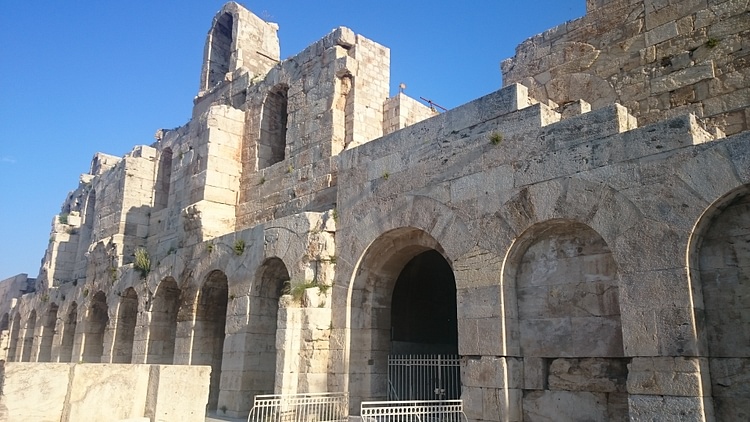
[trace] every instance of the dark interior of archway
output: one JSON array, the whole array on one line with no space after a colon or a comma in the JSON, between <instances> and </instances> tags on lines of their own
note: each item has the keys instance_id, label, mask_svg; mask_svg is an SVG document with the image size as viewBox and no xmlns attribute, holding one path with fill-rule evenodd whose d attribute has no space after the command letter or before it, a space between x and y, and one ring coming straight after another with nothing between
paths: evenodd
<instances>
[{"instance_id":1,"label":"dark interior of archway","mask_svg":"<svg viewBox=\"0 0 750 422\"><path fill-rule=\"evenodd\" d=\"M451 267L439 252L431 250L422 253L413 258L400 273L393 291L391 314L391 352L397 354L456 354L458 350L458 340L455 281Z\"/></svg>"},{"instance_id":2,"label":"dark interior of archway","mask_svg":"<svg viewBox=\"0 0 750 422\"><path fill-rule=\"evenodd\" d=\"M102 361L103 349L104 333L109 319L108 314L108 307L105 295L101 290L94 295L91 306L86 332L83 355L83 361L89 363L99 363Z\"/></svg>"},{"instance_id":3,"label":"dark interior of archway","mask_svg":"<svg viewBox=\"0 0 750 422\"><path fill-rule=\"evenodd\" d=\"M228 300L228 281L226 275L220 271L214 271L208 277L199 294L196 318L196 336L193 347L193 364L208 364L212 367L210 382L208 408L215 410L218 404L225 333L226 316Z\"/></svg>"}]
</instances>

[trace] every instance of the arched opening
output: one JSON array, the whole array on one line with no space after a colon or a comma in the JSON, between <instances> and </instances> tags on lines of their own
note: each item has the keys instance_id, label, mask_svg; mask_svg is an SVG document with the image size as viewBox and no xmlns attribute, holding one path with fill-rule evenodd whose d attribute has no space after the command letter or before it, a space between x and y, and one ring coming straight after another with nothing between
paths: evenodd
<instances>
[{"instance_id":1,"label":"arched opening","mask_svg":"<svg viewBox=\"0 0 750 422\"><path fill-rule=\"evenodd\" d=\"M35 333L36 325L36 319L37 317L35 309L31 313L27 321L25 329L23 343L22 355L21 362L31 362L33 342Z\"/></svg>"},{"instance_id":2,"label":"arched opening","mask_svg":"<svg viewBox=\"0 0 750 422\"><path fill-rule=\"evenodd\" d=\"M8 361L17 361L17 357L18 345L20 334L20 317L17 313L13 319L10 335L8 357Z\"/></svg>"},{"instance_id":3,"label":"arched opening","mask_svg":"<svg viewBox=\"0 0 750 422\"><path fill-rule=\"evenodd\" d=\"M154 207L153 205L154 211L158 211L167 208L170 189L172 168L172 152L171 148L166 148L161 151L155 184Z\"/></svg>"},{"instance_id":4,"label":"arched opening","mask_svg":"<svg viewBox=\"0 0 750 422\"><path fill-rule=\"evenodd\" d=\"M517 327L511 327L505 338L516 338L511 332L518 332L518 348L531 377L524 385L522 403L525 419L530 411L546 420L581 420L583 408L597 419L621 420L628 419L628 411L626 387L628 359L624 358L619 301L617 266L607 244L598 233L586 225L568 220L554 220L536 225L524 232L514 244L506 260L504 278L515 285L517 306L515 318L509 318L510 322L517 321ZM564 409L546 404L561 401L569 403Z\"/></svg>"},{"instance_id":5,"label":"arched opening","mask_svg":"<svg viewBox=\"0 0 750 422\"><path fill-rule=\"evenodd\" d=\"M261 132L259 141L257 145L258 168L261 169L272 165L283 160L285 156L287 124L288 114L287 106L288 88L286 85L278 85L270 90L263 105L261 125Z\"/></svg>"},{"instance_id":6,"label":"arched opening","mask_svg":"<svg viewBox=\"0 0 750 422\"><path fill-rule=\"evenodd\" d=\"M52 362L52 345L57 321L58 305L54 303L51 303L42 327L42 330L40 338L40 344L39 355L37 361L40 362Z\"/></svg>"},{"instance_id":7,"label":"arched opening","mask_svg":"<svg viewBox=\"0 0 750 422\"><path fill-rule=\"evenodd\" d=\"M226 74L230 72L230 66L232 49L233 33L233 18L231 14L225 13L220 16L215 22L211 30L208 48L208 74L206 78L206 84L203 88L207 90L221 82L225 79Z\"/></svg>"},{"instance_id":8,"label":"arched opening","mask_svg":"<svg viewBox=\"0 0 750 422\"><path fill-rule=\"evenodd\" d=\"M351 331L349 361L349 386L352 408L356 409L361 400L408 399L441 399L458 398L461 392L457 351L456 285L452 268L438 242L427 233L415 228L400 228L383 234L370 245L360 261L350 288L350 321Z\"/></svg>"},{"instance_id":9,"label":"arched opening","mask_svg":"<svg viewBox=\"0 0 750 422\"><path fill-rule=\"evenodd\" d=\"M251 394L269 394L274 392L276 372L276 337L279 299L290 279L287 268L281 259L274 257L265 260L259 269L256 278L257 287L250 298L250 323L249 332L252 333L254 339L247 353L253 355L250 360L259 362L253 369L254 388Z\"/></svg>"},{"instance_id":10,"label":"arched opening","mask_svg":"<svg viewBox=\"0 0 750 422\"><path fill-rule=\"evenodd\" d=\"M332 155L336 155L346 148L352 141L354 121L354 104L352 92L354 84L353 76L349 73L339 76L336 80L336 98L334 103L333 112L334 119L333 136Z\"/></svg>"},{"instance_id":11,"label":"arched opening","mask_svg":"<svg viewBox=\"0 0 750 422\"><path fill-rule=\"evenodd\" d=\"M59 362L71 362L73 350L75 334L77 322L77 303L73 302L70 307L67 317L64 323L59 355Z\"/></svg>"},{"instance_id":12,"label":"arched opening","mask_svg":"<svg viewBox=\"0 0 750 422\"><path fill-rule=\"evenodd\" d=\"M8 331L9 329L9 314L5 313L0 320L0 331Z\"/></svg>"},{"instance_id":13,"label":"arched opening","mask_svg":"<svg viewBox=\"0 0 750 422\"><path fill-rule=\"evenodd\" d=\"M151 321L149 325L149 334L147 358L147 363L162 364L172 364L174 361L174 355L177 325L177 316L180 305L181 291L178 287L176 282L172 277L168 277L161 281L157 288L152 302Z\"/></svg>"},{"instance_id":14,"label":"arched opening","mask_svg":"<svg viewBox=\"0 0 750 422\"><path fill-rule=\"evenodd\" d=\"M197 300L193 339L191 364L200 365L211 365L211 371L208 410L217 410L220 386L222 361L228 299L228 283L226 275L222 271L216 270L210 273L198 294Z\"/></svg>"},{"instance_id":15,"label":"arched opening","mask_svg":"<svg viewBox=\"0 0 750 422\"><path fill-rule=\"evenodd\" d=\"M701 292L705 315L705 330L708 345L711 387L716 420L750 420L750 403L747 399L747 381L750 377L750 316L750 272L750 184L729 194L706 212L697 227L697 237L691 262L698 270L699 282L695 290Z\"/></svg>"},{"instance_id":16,"label":"arched opening","mask_svg":"<svg viewBox=\"0 0 750 422\"><path fill-rule=\"evenodd\" d=\"M122 293L118 308L115 333L112 361L114 363L131 363L132 359L132 354L138 311L138 295L131 286Z\"/></svg>"},{"instance_id":17,"label":"arched opening","mask_svg":"<svg viewBox=\"0 0 750 422\"><path fill-rule=\"evenodd\" d=\"M92 241L94 231L94 227L96 203L96 192L92 189L87 196L82 217L82 223L79 232L79 240L76 252L76 258L74 272L74 278L79 279L85 277L88 260L86 254Z\"/></svg>"},{"instance_id":18,"label":"arched opening","mask_svg":"<svg viewBox=\"0 0 750 422\"><path fill-rule=\"evenodd\" d=\"M97 363L102 362L104 347L104 334L109 320L108 311L108 307L105 293L99 290L93 297L89 306L84 337L84 344L82 356L83 361L87 363Z\"/></svg>"},{"instance_id":19,"label":"arched opening","mask_svg":"<svg viewBox=\"0 0 750 422\"><path fill-rule=\"evenodd\" d=\"M393 289L391 308L391 349L389 359L389 385L388 398L392 400L425 400L458 399L461 393L458 360L458 336L455 280L452 269L441 253L433 249L418 254L408 262L400 273Z\"/></svg>"}]
</instances>

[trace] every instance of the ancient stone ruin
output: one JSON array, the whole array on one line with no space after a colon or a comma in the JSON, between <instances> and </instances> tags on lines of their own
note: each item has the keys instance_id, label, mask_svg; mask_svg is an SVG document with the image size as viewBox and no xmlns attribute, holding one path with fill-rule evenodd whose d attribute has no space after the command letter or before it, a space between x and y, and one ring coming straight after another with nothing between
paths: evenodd
<instances>
[{"instance_id":1,"label":"ancient stone ruin","mask_svg":"<svg viewBox=\"0 0 750 422\"><path fill-rule=\"evenodd\" d=\"M389 98L389 49L345 28L338 28L293 57L280 61L277 28L235 3L227 3L214 19L206 41L200 85L191 120L180 128L158 130L156 143L136 146L124 158L98 153L56 216L41 270L31 287L24 275L0 284L0 324L6 386L24 366L13 362L124 363L163 368L207 365L208 408L233 417L246 417L256 393L349 392L350 415L358 416L362 400L461 399L470 421L737 421L750 419L750 20L747 0L587 0L587 14L524 41L502 65L503 89L441 114L402 94ZM437 369L436 375L418 376L420 365Z\"/></svg>"}]
</instances>

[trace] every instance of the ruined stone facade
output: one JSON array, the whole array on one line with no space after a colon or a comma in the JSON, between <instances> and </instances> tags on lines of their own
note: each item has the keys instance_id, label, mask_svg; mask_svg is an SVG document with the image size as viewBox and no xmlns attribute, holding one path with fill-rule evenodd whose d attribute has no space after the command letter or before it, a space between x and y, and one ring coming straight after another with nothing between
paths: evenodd
<instances>
[{"instance_id":1,"label":"ruined stone facade","mask_svg":"<svg viewBox=\"0 0 750 422\"><path fill-rule=\"evenodd\" d=\"M654 420L734 421L750 418L750 149L749 16L747 0L588 0L587 15L527 40L502 66L505 88L440 115L402 94L388 99L389 50L345 28L338 28L297 55L280 62L276 28L231 2L217 14L207 38L200 88L191 121L177 129L158 131L155 144L137 147L123 158L98 154L57 217L34 293L21 296L13 306L2 304L8 360L211 365L209 407L233 416L247 415L254 394L329 391L348 391L354 416L362 400L385 399L389 394L389 354L459 354L461 397L471 421Z\"/></svg>"}]
</instances>

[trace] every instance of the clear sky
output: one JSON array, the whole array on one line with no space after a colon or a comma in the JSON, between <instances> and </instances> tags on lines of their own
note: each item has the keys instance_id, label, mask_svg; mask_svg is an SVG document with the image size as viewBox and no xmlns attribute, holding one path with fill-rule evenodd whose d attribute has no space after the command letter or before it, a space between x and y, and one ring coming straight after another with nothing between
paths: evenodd
<instances>
[{"instance_id":1,"label":"clear sky","mask_svg":"<svg viewBox=\"0 0 750 422\"><path fill-rule=\"evenodd\" d=\"M177 127L187 123L199 83L204 42L212 20L225 1L219 0L108 0L40 1L6 0L0 1L0 208L0 280L24 272L36 278L50 235L50 224L69 191L77 186L79 175L88 171L92 156L97 151L123 156L135 145L153 143L156 129ZM466 1L354 0L350 1L310 0L248 0L239 2L265 20L278 23L282 58L291 57L338 26L345 26L391 49L391 95L397 92L398 83L405 82L407 96L428 98L449 109L501 88L500 60L512 56L516 45L528 37L585 14L585 0L482 0Z\"/></svg>"}]
</instances>

